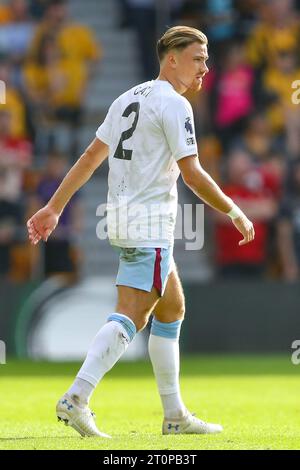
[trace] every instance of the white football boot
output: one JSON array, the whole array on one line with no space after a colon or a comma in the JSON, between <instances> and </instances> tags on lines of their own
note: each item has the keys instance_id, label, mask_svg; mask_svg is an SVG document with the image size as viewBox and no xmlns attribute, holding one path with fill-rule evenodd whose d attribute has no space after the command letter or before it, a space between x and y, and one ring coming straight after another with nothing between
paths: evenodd
<instances>
[{"instance_id":1,"label":"white football boot","mask_svg":"<svg viewBox=\"0 0 300 470\"><path fill-rule=\"evenodd\" d=\"M166 435L167 434L212 434L219 433L223 431L223 427L219 424L215 424L207 423L197 418L195 415L188 412L183 418L177 419L164 419L162 429L162 434Z\"/></svg>"},{"instance_id":2,"label":"white football boot","mask_svg":"<svg viewBox=\"0 0 300 470\"><path fill-rule=\"evenodd\" d=\"M78 406L74 400L66 393L58 402L56 406L56 412L58 421L63 421L65 425L73 427L82 437L88 436L86 437L96 436L104 438L112 438L108 435L99 431L95 423L95 415L87 406L83 407Z\"/></svg>"}]
</instances>

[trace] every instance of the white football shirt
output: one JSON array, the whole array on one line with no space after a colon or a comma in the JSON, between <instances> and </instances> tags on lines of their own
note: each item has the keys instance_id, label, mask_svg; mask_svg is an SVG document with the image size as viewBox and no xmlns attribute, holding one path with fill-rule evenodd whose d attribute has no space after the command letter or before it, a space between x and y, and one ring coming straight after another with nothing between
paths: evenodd
<instances>
[{"instance_id":1,"label":"white football shirt","mask_svg":"<svg viewBox=\"0 0 300 470\"><path fill-rule=\"evenodd\" d=\"M177 180L180 172L176 161L184 157L197 154L197 148L194 127L193 111L187 99L178 94L169 82L160 80L152 80L134 87L117 98L110 107L105 119L96 132L97 137L109 146L109 164L107 214L108 235L111 244L123 247L156 247L166 248L174 243L174 233L177 210Z\"/></svg>"}]
</instances>

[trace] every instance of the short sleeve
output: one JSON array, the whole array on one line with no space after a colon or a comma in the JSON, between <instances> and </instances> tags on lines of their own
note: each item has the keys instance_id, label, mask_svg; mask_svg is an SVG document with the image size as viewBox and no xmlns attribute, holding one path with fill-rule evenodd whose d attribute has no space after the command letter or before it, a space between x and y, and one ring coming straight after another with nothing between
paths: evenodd
<instances>
[{"instance_id":1,"label":"short sleeve","mask_svg":"<svg viewBox=\"0 0 300 470\"><path fill-rule=\"evenodd\" d=\"M180 99L173 99L168 101L168 104L163 111L162 116L162 124L165 135L172 154L176 161L186 156L194 155L198 154L195 132L193 113L190 103L185 99L180 97Z\"/></svg>"},{"instance_id":2,"label":"short sleeve","mask_svg":"<svg viewBox=\"0 0 300 470\"><path fill-rule=\"evenodd\" d=\"M103 122L98 128L96 132L96 137L108 145L111 145L112 135L113 114L113 104L112 104L109 109L104 121Z\"/></svg>"}]
</instances>

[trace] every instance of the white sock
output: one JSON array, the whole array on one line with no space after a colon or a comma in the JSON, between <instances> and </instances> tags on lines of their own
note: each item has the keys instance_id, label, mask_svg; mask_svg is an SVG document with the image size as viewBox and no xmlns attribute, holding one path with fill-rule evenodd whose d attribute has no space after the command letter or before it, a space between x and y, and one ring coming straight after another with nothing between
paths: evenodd
<instances>
[{"instance_id":1,"label":"white sock","mask_svg":"<svg viewBox=\"0 0 300 470\"><path fill-rule=\"evenodd\" d=\"M94 385L91 384L85 380L84 380L80 378L76 377L73 383L67 392L79 405L88 405L92 394L95 388Z\"/></svg>"},{"instance_id":2,"label":"white sock","mask_svg":"<svg viewBox=\"0 0 300 470\"><path fill-rule=\"evenodd\" d=\"M161 336L150 334L148 346L149 353L151 360L155 377L157 382L158 388L162 403L165 418L173 419L180 418L186 414L186 408L181 398L179 382L179 371L180 367L179 354L179 342L177 338L168 338Z\"/></svg>"},{"instance_id":3,"label":"white sock","mask_svg":"<svg viewBox=\"0 0 300 470\"><path fill-rule=\"evenodd\" d=\"M81 404L87 404L95 388L106 372L110 370L126 350L129 344L133 338L136 332L136 328L133 322L126 316L121 314L115 313L108 318L108 322L100 329L93 341L88 351L87 356L73 383L68 392L71 396L75 394ZM87 382L90 386L86 385Z\"/></svg>"}]
</instances>

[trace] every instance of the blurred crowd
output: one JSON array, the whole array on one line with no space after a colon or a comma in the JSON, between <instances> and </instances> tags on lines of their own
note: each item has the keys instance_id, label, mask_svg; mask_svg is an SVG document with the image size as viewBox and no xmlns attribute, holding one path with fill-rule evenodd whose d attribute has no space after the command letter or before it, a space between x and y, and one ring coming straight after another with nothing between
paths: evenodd
<instances>
[{"instance_id":1,"label":"blurred crowd","mask_svg":"<svg viewBox=\"0 0 300 470\"><path fill-rule=\"evenodd\" d=\"M228 218L209 210L207 224L212 233L212 257L217 277L228 279L253 279L264 278L297 281L300 271L300 59L300 0L172 0L158 2L154 0L118 0L120 23L117 27L133 29L136 34L136 43L140 51L141 75L136 82L155 78L158 67L155 51L155 41L167 25L184 24L199 28L207 34L209 41L209 74L204 78L203 91L199 95L186 94L194 109L201 163L216 180L254 222L256 237L254 243L238 247L239 235ZM6 83L6 106L0 105L0 276L23 280L35 276L37 250L32 250L24 241L24 222L29 214L48 200L61 181L71 161L79 156L77 135L83 119L85 91L93 74L93 67L102 58L102 50L89 27L70 20L67 2L63 0L8 0L0 5L0 79ZM80 232L82 223L80 197L75 197L65 212L59 228L44 247L43 275L59 272L75 273L79 255L72 243L73 237Z\"/></svg>"},{"instance_id":2,"label":"blurred crowd","mask_svg":"<svg viewBox=\"0 0 300 470\"><path fill-rule=\"evenodd\" d=\"M199 153L202 164L213 176L223 189L246 213L254 223L256 235L255 241L242 247L238 245L240 236L226 216L211 211L209 215L214 242L212 253L217 277L224 279L252 279L267 278L294 281L299 280L300 258L300 52L298 45L300 37L300 3L293 0L212 0L200 2L191 0L184 2L181 21L204 30L209 38L209 73L204 80L204 90L199 96L188 96L194 108L199 139Z\"/></svg>"},{"instance_id":3,"label":"blurred crowd","mask_svg":"<svg viewBox=\"0 0 300 470\"><path fill-rule=\"evenodd\" d=\"M81 226L80 201L75 197L63 215L60 226L42 252L32 250L25 241L25 222L27 217L47 201L57 188L73 159L78 157L78 134L83 116L85 91L93 72L94 65L101 59L102 53L100 44L96 42L93 32L89 28L70 19L67 2L62 0L8 0L0 4L0 80L6 84L5 104L0 104L0 276L20 280L62 272L75 275L78 255L72 243ZM42 261L35 258L42 256Z\"/></svg>"}]
</instances>

